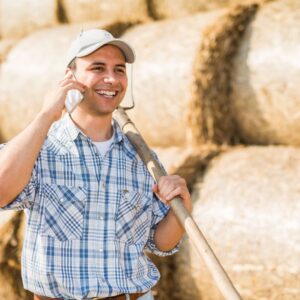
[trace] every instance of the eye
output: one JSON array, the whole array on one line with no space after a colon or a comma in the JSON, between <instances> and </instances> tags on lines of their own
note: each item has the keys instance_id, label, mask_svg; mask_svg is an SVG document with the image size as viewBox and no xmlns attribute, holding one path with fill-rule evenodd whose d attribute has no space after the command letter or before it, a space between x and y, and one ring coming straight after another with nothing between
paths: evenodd
<instances>
[{"instance_id":1,"label":"eye","mask_svg":"<svg viewBox=\"0 0 300 300\"><path fill-rule=\"evenodd\" d=\"M102 66L94 66L96 67L92 67L91 70L96 72L100 72L104 71L104 67Z\"/></svg>"},{"instance_id":2,"label":"eye","mask_svg":"<svg viewBox=\"0 0 300 300\"><path fill-rule=\"evenodd\" d=\"M118 67L117 69L116 67L116 72L121 74L125 74L126 73L126 69L122 67Z\"/></svg>"}]
</instances>

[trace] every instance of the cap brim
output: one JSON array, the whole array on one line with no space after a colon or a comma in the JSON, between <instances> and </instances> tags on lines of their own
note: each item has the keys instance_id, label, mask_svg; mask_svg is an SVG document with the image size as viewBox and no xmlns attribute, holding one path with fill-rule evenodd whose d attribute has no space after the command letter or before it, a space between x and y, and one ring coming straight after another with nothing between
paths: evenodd
<instances>
[{"instance_id":1,"label":"cap brim","mask_svg":"<svg viewBox=\"0 0 300 300\"><path fill-rule=\"evenodd\" d=\"M125 42L121 40L115 39L110 41L102 43L97 43L85 48L76 55L76 57L83 57L88 55L92 53L103 46L106 45L110 44L115 46L119 48L123 53L125 57L126 62L129 63L133 63L135 60L135 54L132 48Z\"/></svg>"}]
</instances>

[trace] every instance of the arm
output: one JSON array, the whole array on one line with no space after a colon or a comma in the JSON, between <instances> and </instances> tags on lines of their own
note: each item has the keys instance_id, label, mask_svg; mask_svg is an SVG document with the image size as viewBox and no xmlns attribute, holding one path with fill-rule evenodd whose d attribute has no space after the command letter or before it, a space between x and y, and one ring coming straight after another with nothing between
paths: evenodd
<instances>
[{"instance_id":1,"label":"arm","mask_svg":"<svg viewBox=\"0 0 300 300\"><path fill-rule=\"evenodd\" d=\"M53 122L59 119L64 108L64 103L66 96L68 90L75 88L84 91L83 85L70 79L71 75L67 75L58 85L57 88L50 93L46 95L43 107L41 110L31 123L20 133L7 144L0 153L0 208L12 202L17 195L22 191L30 179L35 162L41 149L47 135L49 129Z\"/></svg>"},{"instance_id":2,"label":"arm","mask_svg":"<svg viewBox=\"0 0 300 300\"><path fill-rule=\"evenodd\" d=\"M172 210L170 210L166 216L158 225L154 237L155 243L158 249L162 251L168 251L174 248L178 243L184 234L184 230L180 224ZM172 200L176 195L181 197L186 208L190 213L192 210L192 203L191 199L185 180L175 174L174 176L162 176L158 184L153 187L153 192L155 192L162 202L167 203Z\"/></svg>"}]
</instances>

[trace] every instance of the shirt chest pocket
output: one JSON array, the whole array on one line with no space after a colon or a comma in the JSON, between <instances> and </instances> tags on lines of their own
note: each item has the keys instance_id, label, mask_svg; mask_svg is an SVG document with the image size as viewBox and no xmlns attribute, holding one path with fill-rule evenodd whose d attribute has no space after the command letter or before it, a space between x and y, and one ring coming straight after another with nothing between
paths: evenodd
<instances>
[{"instance_id":1,"label":"shirt chest pocket","mask_svg":"<svg viewBox=\"0 0 300 300\"><path fill-rule=\"evenodd\" d=\"M61 241L80 239L82 235L86 198L86 194L83 188L49 184L45 184L42 191L44 199L44 208L42 222L42 235L55 238Z\"/></svg>"},{"instance_id":2,"label":"shirt chest pocket","mask_svg":"<svg viewBox=\"0 0 300 300\"><path fill-rule=\"evenodd\" d=\"M151 200L144 195L139 193L138 191L133 191L123 190L118 192L118 207L116 217L116 236L120 241L132 244L133 243L144 243L148 240L148 236L150 228L151 220Z\"/></svg>"}]
</instances>

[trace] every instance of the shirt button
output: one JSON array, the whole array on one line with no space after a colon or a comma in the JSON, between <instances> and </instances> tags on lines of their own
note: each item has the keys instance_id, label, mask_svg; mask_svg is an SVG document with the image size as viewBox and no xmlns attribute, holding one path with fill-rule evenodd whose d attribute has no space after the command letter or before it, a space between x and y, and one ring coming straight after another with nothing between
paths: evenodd
<instances>
[{"instance_id":1,"label":"shirt button","mask_svg":"<svg viewBox=\"0 0 300 300\"><path fill-rule=\"evenodd\" d=\"M99 251L102 252L103 252L103 248L100 248Z\"/></svg>"},{"instance_id":2,"label":"shirt button","mask_svg":"<svg viewBox=\"0 0 300 300\"><path fill-rule=\"evenodd\" d=\"M105 190L105 182L103 181L101 181L100 186L102 190Z\"/></svg>"},{"instance_id":3,"label":"shirt button","mask_svg":"<svg viewBox=\"0 0 300 300\"><path fill-rule=\"evenodd\" d=\"M124 190L123 191L123 195L125 199L128 199L129 195L129 191L126 189Z\"/></svg>"},{"instance_id":4,"label":"shirt button","mask_svg":"<svg viewBox=\"0 0 300 300\"><path fill-rule=\"evenodd\" d=\"M100 216L100 220L104 220L104 217L102 213Z\"/></svg>"}]
</instances>

